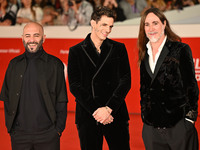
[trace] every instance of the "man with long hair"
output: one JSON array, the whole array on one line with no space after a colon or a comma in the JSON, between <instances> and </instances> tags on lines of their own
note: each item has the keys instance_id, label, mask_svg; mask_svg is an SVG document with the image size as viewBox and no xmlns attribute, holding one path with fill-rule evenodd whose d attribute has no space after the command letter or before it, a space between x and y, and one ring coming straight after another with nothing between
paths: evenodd
<instances>
[{"instance_id":1,"label":"man with long hair","mask_svg":"<svg viewBox=\"0 0 200 150\"><path fill-rule=\"evenodd\" d=\"M198 101L199 91L196 79L191 49L187 44L181 42L181 38L171 30L168 20L160 10L156 8L150 8L145 12L141 18L140 28L138 40L139 52L140 78L141 112L141 116L144 123L143 128L142 135L145 147L148 150L198 150L198 135L194 124L197 118L198 112Z\"/></svg>"}]
</instances>

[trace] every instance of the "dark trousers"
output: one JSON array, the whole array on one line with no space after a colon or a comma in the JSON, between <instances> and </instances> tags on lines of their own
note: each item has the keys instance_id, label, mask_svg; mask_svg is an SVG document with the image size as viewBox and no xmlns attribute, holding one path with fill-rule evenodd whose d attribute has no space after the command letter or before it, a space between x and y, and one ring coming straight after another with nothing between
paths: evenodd
<instances>
[{"instance_id":1,"label":"dark trousers","mask_svg":"<svg viewBox=\"0 0 200 150\"><path fill-rule=\"evenodd\" d=\"M115 121L112 123L107 125L103 125L99 123L93 122L89 122L91 123L86 122L80 125L77 124L77 128L78 130L81 148L81 150L102 150L103 140L103 136L104 136L108 144L110 150L130 150L130 146L129 141L130 137L129 136L129 126L128 122L115 122Z\"/></svg>"},{"instance_id":2,"label":"dark trousers","mask_svg":"<svg viewBox=\"0 0 200 150\"><path fill-rule=\"evenodd\" d=\"M32 134L24 133L20 131L12 131L10 135L11 135L11 140L12 150L60 150L60 138L55 128L51 128L51 129L36 134Z\"/></svg>"},{"instance_id":3,"label":"dark trousers","mask_svg":"<svg viewBox=\"0 0 200 150\"><path fill-rule=\"evenodd\" d=\"M170 128L155 128L151 126L144 124L143 127L142 135L144 143L146 150L199 150L198 136L197 131L194 125L190 122L184 119L183 119L177 123L174 127Z\"/></svg>"}]
</instances>

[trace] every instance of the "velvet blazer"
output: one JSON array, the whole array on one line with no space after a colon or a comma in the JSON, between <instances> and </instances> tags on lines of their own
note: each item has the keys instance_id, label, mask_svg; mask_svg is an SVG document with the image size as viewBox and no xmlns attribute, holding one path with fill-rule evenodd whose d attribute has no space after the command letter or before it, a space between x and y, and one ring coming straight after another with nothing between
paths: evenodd
<instances>
[{"instance_id":1,"label":"velvet blazer","mask_svg":"<svg viewBox=\"0 0 200 150\"><path fill-rule=\"evenodd\" d=\"M76 123L78 124L87 121L95 121L92 115L95 110L100 107L107 106L113 110L112 114L115 121L120 120L129 120L129 117L125 101L125 98L131 86L131 76L128 55L124 44L114 41L110 39L105 39L101 46L101 53L99 57L97 53L96 49L90 38L90 34L88 34L85 40L78 44L70 48L68 59L68 76L70 91L74 96L76 100Z\"/></svg>"},{"instance_id":2,"label":"velvet blazer","mask_svg":"<svg viewBox=\"0 0 200 150\"><path fill-rule=\"evenodd\" d=\"M193 61L192 54L190 47L186 44L179 42L172 42L167 40L163 48L159 57L153 74L151 70L149 64L149 58L147 52L144 59L141 63L140 70L140 86L141 102L141 114L143 122L149 125L156 127L170 127L174 126L177 122L183 118L187 118L195 121L198 115L197 110L199 91L195 75L194 65Z\"/></svg>"}]
</instances>

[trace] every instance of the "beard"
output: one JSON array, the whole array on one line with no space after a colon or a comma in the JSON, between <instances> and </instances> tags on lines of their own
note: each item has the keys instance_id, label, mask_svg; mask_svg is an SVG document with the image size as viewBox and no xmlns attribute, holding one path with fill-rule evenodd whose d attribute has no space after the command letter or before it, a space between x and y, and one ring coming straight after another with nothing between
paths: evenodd
<instances>
[{"instance_id":1,"label":"beard","mask_svg":"<svg viewBox=\"0 0 200 150\"><path fill-rule=\"evenodd\" d=\"M159 41L162 36L163 36L164 32L164 27L162 25L162 31L159 36L158 38L154 37L151 37L151 38L148 36L147 36L150 42L154 43ZM152 33L153 35L155 32ZM152 34L150 33L148 33L148 34Z\"/></svg>"},{"instance_id":2,"label":"beard","mask_svg":"<svg viewBox=\"0 0 200 150\"><path fill-rule=\"evenodd\" d=\"M42 47L43 42L43 38L38 42L40 43L36 42L29 42L25 43L24 39L23 41L23 44L26 50L31 53L35 53L41 49ZM31 44L37 44L37 46L35 50L33 48L29 48L28 45Z\"/></svg>"}]
</instances>

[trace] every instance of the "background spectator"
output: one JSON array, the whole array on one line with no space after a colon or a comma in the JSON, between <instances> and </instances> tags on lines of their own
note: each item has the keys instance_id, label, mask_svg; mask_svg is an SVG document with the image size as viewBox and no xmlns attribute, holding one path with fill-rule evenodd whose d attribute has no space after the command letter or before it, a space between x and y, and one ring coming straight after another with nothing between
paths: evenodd
<instances>
[{"instance_id":1,"label":"background spectator","mask_svg":"<svg viewBox=\"0 0 200 150\"><path fill-rule=\"evenodd\" d=\"M57 15L58 15L54 10L52 7L47 9L47 7L45 10L45 14L40 6L36 5L34 0L22 0L22 6L19 10L17 14L17 23L21 25L22 24L29 23L27 22L33 21L37 22L43 25L52 25L54 24L54 20ZM48 6L44 6L46 7Z\"/></svg>"},{"instance_id":2,"label":"background spectator","mask_svg":"<svg viewBox=\"0 0 200 150\"><path fill-rule=\"evenodd\" d=\"M35 0L35 6L39 6L39 7L44 8L45 6L53 6L54 8L59 9L60 6L58 6L58 8L56 8L55 4L56 5L57 0ZM59 0L58 1L60 3ZM59 4L60 5L60 4Z\"/></svg>"},{"instance_id":3,"label":"background spectator","mask_svg":"<svg viewBox=\"0 0 200 150\"><path fill-rule=\"evenodd\" d=\"M16 5L18 9L21 8L22 5L21 0L9 0L9 2Z\"/></svg>"},{"instance_id":4,"label":"background spectator","mask_svg":"<svg viewBox=\"0 0 200 150\"><path fill-rule=\"evenodd\" d=\"M95 9L98 7L103 5L103 1L101 0L88 0L88 3L89 1L92 5L94 10Z\"/></svg>"},{"instance_id":5,"label":"background spectator","mask_svg":"<svg viewBox=\"0 0 200 150\"><path fill-rule=\"evenodd\" d=\"M9 0L0 0L0 26L4 26L15 25L16 21L17 6L9 2L7 1Z\"/></svg>"},{"instance_id":6,"label":"background spectator","mask_svg":"<svg viewBox=\"0 0 200 150\"><path fill-rule=\"evenodd\" d=\"M192 6L196 4L196 0L182 0L183 6L183 7Z\"/></svg>"},{"instance_id":7,"label":"background spectator","mask_svg":"<svg viewBox=\"0 0 200 150\"><path fill-rule=\"evenodd\" d=\"M22 6L19 10L17 14L17 23L20 24L26 23L32 21L40 22L42 20L43 16L43 12L41 8L42 7L38 7L34 6L34 1L32 0L22 0Z\"/></svg>"},{"instance_id":8,"label":"background spectator","mask_svg":"<svg viewBox=\"0 0 200 150\"><path fill-rule=\"evenodd\" d=\"M35 0L35 2L34 6L39 7L43 9L43 18L41 22L41 24L46 25L52 25L56 24L55 21L57 17L60 14L56 11L55 6L53 3L53 1L49 0ZM59 12L59 9L58 10Z\"/></svg>"},{"instance_id":9,"label":"background spectator","mask_svg":"<svg viewBox=\"0 0 200 150\"><path fill-rule=\"evenodd\" d=\"M126 15L125 17L122 7L121 9L119 5L118 7L118 4L116 0L104 0L103 2L103 6L105 6L115 11L116 15L116 20L114 21L123 21L126 19Z\"/></svg>"},{"instance_id":10,"label":"background spectator","mask_svg":"<svg viewBox=\"0 0 200 150\"><path fill-rule=\"evenodd\" d=\"M119 2L119 6L122 8L125 15L127 19L130 19L138 17L147 9L147 4L146 0L122 0Z\"/></svg>"},{"instance_id":11,"label":"background spectator","mask_svg":"<svg viewBox=\"0 0 200 150\"><path fill-rule=\"evenodd\" d=\"M166 4L164 0L147 0L147 3L149 7L157 8L162 11L165 11L166 9Z\"/></svg>"},{"instance_id":12,"label":"background spectator","mask_svg":"<svg viewBox=\"0 0 200 150\"><path fill-rule=\"evenodd\" d=\"M93 12L93 7L90 2L88 2L84 0L61 0L62 8L63 6L62 18L61 18L63 26L64 25L68 25L70 28L72 30L78 26L79 25L89 25L92 12Z\"/></svg>"},{"instance_id":13,"label":"background spectator","mask_svg":"<svg viewBox=\"0 0 200 150\"><path fill-rule=\"evenodd\" d=\"M52 5L46 5L45 7L44 5L43 12L43 18L41 22L41 24L46 25L55 25L56 23L57 18L59 15L59 14Z\"/></svg>"}]
</instances>

